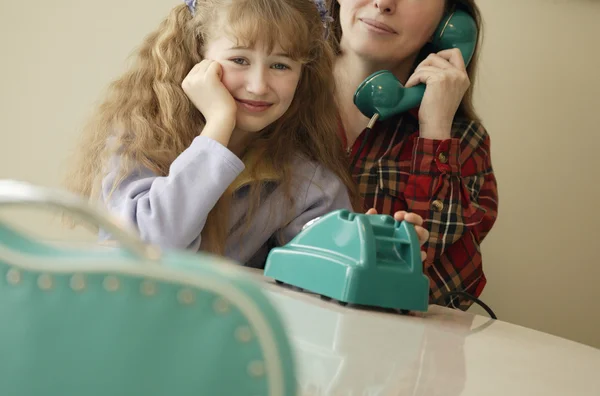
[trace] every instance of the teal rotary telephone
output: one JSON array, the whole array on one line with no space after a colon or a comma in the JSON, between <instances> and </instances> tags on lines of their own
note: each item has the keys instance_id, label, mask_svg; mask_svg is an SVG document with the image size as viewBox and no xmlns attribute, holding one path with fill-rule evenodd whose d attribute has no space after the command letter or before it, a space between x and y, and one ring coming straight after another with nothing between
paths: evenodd
<instances>
[{"instance_id":1,"label":"teal rotary telephone","mask_svg":"<svg viewBox=\"0 0 600 396\"><path fill-rule=\"evenodd\" d=\"M357 89L354 96L354 103L365 116L371 118L371 126L377 119L383 120L418 106L422 100L425 90L425 85L421 84L415 87L405 88L389 70L382 70L374 73L364 80ZM438 26L434 34L432 46L435 53L445 49L460 48L466 66L471 61L477 41L478 33L476 22L467 12L458 9L449 13Z\"/></svg>"},{"instance_id":2,"label":"teal rotary telephone","mask_svg":"<svg viewBox=\"0 0 600 396\"><path fill-rule=\"evenodd\" d=\"M414 227L406 222L396 222L392 216L359 214L341 210L332 212L307 224L301 233L286 245L272 250L267 259L264 274L280 283L287 284L319 295L323 298L337 300L341 305L351 304L392 309L402 312L409 311L427 312L428 308L429 281L423 272L418 238ZM368 129L379 119L384 119L418 106L426 89L424 84L406 89L390 71L383 70L370 75L358 88L354 97L354 103L364 115L371 118ZM465 11L455 10L447 15L437 28L432 42L433 50L438 52L444 49L459 48L467 65L472 58L478 37L477 26L473 18Z\"/></svg>"},{"instance_id":3,"label":"teal rotary telephone","mask_svg":"<svg viewBox=\"0 0 600 396\"><path fill-rule=\"evenodd\" d=\"M306 224L302 232L285 245L271 250L265 265L264 275L275 280L319 295L326 300L332 299L343 305L350 304L390 309L402 312L409 311L428 311L429 279L424 275L419 241L414 225L404 221L399 223L390 215L370 215L350 212L346 210L336 210Z\"/></svg>"}]
</instances>

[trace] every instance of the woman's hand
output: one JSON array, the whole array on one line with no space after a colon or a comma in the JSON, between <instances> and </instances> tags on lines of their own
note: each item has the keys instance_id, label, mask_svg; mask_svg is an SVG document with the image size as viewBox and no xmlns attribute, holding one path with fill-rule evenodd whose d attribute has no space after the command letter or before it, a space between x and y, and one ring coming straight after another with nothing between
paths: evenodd
<instances>
[{"instance_id":1,"label":"woman's hand","mask_svg":"<svg viewBox=\"0 0 600 396\"><path fill-rule=\"evenodd\" d=\"M182 89L194 105L204 116L206 120L206 126L202 134L207 134L219 141L225 140L225 147L230 138L236 122L237 105L234 99L221 80L223 75L222 66L216 61L205 59L194 66L182 82Z\"/></svg>"},{"instance_id":2,"label":"woman's hand","mask_svg":"<svg viewBox=\"0 0 600 396\"><path fill-rule=\"evenodd\" d=\"M417 214L404 211L399 211L394 214L394 219L397 221L407 221L415 226L415 230L418 236L419 240L420 246L422 246L428 241L429 237L429 231L422 227L423 223L423 218ZM376 209L372 208L365 213L371 215L377 214ZM423 262L427 257L426 252L421 251L421 258Z\"/></svg>"},{"instance_id":3,"label":"woman's hand","mask_svg":"<svg viewBox=\"0 0 600 396\"><path fill-rule=\"evenodd\" d=\"M457 110L470 84L463 57L459 49L442 50L436 54L431 54L421 62L407 81L405 87L411 87L423 83L427 85L419 111L420 137L430 139L442 140L451 138L451 128Z\"/></svg>"}]
</instances>

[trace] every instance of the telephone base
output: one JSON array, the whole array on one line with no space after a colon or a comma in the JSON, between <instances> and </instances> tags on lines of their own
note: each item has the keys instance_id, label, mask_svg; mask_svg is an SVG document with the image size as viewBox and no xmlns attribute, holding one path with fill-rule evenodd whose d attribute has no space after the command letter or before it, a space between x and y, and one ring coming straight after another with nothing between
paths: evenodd
<instances>
[{"instance_id":1,"label":"telephone base","mask_svg":"<svg viewBox=\"0 0 600 396\"><path fill-rule=\"evenodd\" d=\"M320 295L325 299L334 300L341 304L348 304L397 310L405 310L426 312L428 308L429 280L423 273L418 237L412 224L405 222L397 222L389 215L371 215L352 213L346 210L338 210L321 217L284 246L273 249L268 256L264 272L265 276L285 284Z\"/></svg>"}]
</instances>

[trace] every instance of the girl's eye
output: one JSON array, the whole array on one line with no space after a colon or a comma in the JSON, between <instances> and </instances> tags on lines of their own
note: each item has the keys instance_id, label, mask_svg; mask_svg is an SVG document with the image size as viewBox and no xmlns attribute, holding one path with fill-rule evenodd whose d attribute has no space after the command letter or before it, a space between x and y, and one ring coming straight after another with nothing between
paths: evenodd
<instances>
[{"instance_id":1,"label":"girl's eye","mask_svg":"<svg viewBox=\"0 0 600 396\"><path fill-rule=\"evenodd\" d=\"M248 62L243 58L231 58L233 59L229 59L234 63L240 65L248 65Z\"/></svg>"},{"instance_id":2,"label":"girl's eye","mask_svg":"<svg viewBox=\"0 0 600 396\"><path fill-rule=\"evenodd\" d=\"M284 64L280 63L277 63L272 66L274 69L281 70L285 70L290 69L290 67Z\"/></svg>"}]
</instances>

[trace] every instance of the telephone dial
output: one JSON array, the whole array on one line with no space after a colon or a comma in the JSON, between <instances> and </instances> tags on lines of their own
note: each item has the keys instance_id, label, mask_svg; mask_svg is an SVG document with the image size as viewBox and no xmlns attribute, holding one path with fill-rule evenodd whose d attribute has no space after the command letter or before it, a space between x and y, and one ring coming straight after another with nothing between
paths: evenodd
<instances>
[{"instance_id":1,"label":"telephone dial","mask_svg":"<svg viewBox=\"0 0 600 396\"><path fill-rule=\"evenodd\" d=\"M425 91L425 84L420 84L406 89L395 76L389 70L382 70L372 74L361 83L354 94L354 103L364 116L371 118L371 126L377 119L383 120L418 106L421 102ZM438 26L434 34L432 46L435 53L447 49L457 48L461 51L466 66L470 62L474 52L478 37L477 25L474 19L466 12L459 9L455 9L444 17Z\"/></svg>"}]
</instances>

